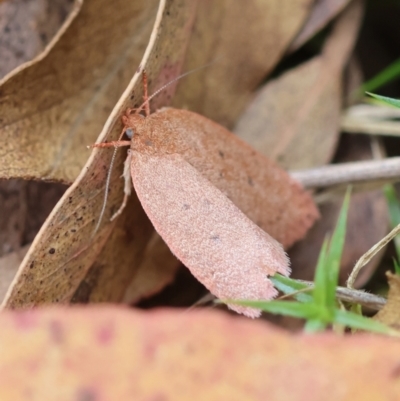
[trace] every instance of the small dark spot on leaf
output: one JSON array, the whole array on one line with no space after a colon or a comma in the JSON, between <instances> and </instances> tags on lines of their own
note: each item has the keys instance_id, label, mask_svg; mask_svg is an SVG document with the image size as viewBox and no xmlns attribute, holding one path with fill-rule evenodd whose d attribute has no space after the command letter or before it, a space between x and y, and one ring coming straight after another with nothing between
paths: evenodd
<instances>
[{"instance_id":1,"label":"small dark spot on leaf","mask_svg":"<svg viewBox=\"0 0 400 401\"><path fill-rule=\"evenodd\" d=\"M391 372L391 376L394 378L398 378L400 375L400 363L397 363L394 367Z\"/></svg>"},{"instance_id":2,"label":"small dark spot on leaf","mask_svg":"<svg viewBox=\"0 0 400 401\"><path fill-rule=\"evenodd\" d=\"M219 154L221 158L224 158L224 152L223 152L220 150L219 149Z\"/></svg>"},{"instance_id":3,"label":"small dark spot on leaf","mask_svg":"<svg viewBox=\"0 0 400 401\"><path fill-rule=\"evenodd\" d=\"M250 186L254 186L254 183L251 177L249 175L248 178L248 183Z\"/></svg>"},{"instance_id":4,"label":"small dark spot on leaf","mask_svg":"<svg viewBox=\"0 0 400 401\"><path fill-rule=\"evenodd\" d=\"M209 238L215 241L218 241L220 239L219 235L214 235Z\"/></svg>"},{"instance_id":5,"label":"small dark spot on leaf","mask_svg":"<svg viewBox=\"0 0 400 401\"><path fill-rule=\"evenodd\" d=\"M76 232L76 229L71 229L70 231L74 233Z\"/></svg>"},{"instance_id":6,"label":"small dark spot on leaf","mask_svg":"<svg viewBox=\"0 0 400 401\"><path fill-rule=\"evenodd\" d=\"M49 253L50 254L54 254L55 253L55 249L54 248L50 248Z\"/></svg>"},{"instance_id":7,"label":"small dark spot on leaf","mask_svg":"<svg viewBox=\"0 0 400 401\"><path fill-rule=\"evenodd\" d=\"M33 269L34 267L34 261L32 261L30 265L30 269Z\"/></svg>"},{"instance_id":8,"label":"small dark spot on leaf","mask_svg":"<svg viewBox=\"0 0 400 401\"><path fill-rule=\"evenodd\" d=\"M98 398L96 392L92 389L86 388L82 388L78 390L76 401L96 401Z\"/></svg>"},{"instance_id":9,"label":"small dark spot on leaf","mask_svg":"<svg viewBox=\"0 0 400 401\"><path fill-rule=\"evenodd\" d=\"M97 334L97 336L98 340L101 345L106 345L110 344L114 337L114 327L110 324L108 324L108 325L101 328L100 329Z\"/></svg>"},{"instance_id":10,"label":"small dark spot on leaf","mask_svg":"<svg viewBox=\"0 0 400 401\"><path fill-rule=\"evenodd\" d=\"M68 199L68 202L71 203L72 203L72 199L71 195Z\"/></svg>"},{"instance_id":11,"label":"small dark spot on leaf","mask_svg":"<svg viewBox=\"0 0 400 401\"><path fill-rule=\"evenodd\" d=\"M60 344L64 342L64 331L62 326L60 322L56 321L51 321L49 327L51 338L56 344Z\"/></svg>"},{"instance_id":12,"label":"small dark spot on leaf","mask_svg":"<svg viewBox=\"0 0 400 401\"><path fill-rule=\"evenodd\" d=\"M190 205L189 204L185 204L184 203L183 208L186 210L190 209Z\"/></svg>"}]
</instances>

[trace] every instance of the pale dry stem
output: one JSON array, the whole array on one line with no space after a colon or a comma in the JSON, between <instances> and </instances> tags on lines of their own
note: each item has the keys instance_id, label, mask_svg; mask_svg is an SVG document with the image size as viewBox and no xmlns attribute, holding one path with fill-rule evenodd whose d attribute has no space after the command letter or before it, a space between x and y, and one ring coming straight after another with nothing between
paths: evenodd
<instances>
[{"instance_id":1,"label":"pale dry stem","mask_svg":"<svg viewBox=\"0 0 400 401\"><path fill-rule=\"evenodd\" d=\"M397 235L400 233L400 223L388 234L381 240L366 252L358 261L354 267L347 281L347 287L351 289L354 288L354 284L357 277L362 268L383 248Z\"/></svg>"}]
</instances>

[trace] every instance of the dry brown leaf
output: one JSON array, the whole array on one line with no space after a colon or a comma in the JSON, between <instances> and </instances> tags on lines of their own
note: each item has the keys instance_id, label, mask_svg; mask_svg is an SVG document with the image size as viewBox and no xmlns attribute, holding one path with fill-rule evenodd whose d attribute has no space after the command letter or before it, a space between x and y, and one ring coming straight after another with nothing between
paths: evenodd
<instances>
[{"instance_id":1,"label":"dry brown leaf","mask_svg":"<svg viewBox=\"0 0 400 401\"><path fill-rule=\"evenodd\" d=\"M60 27L71 8L72 4L69 0L36 0L28 2L21 0L6 1L0 5L0 78L23 62L28 61L39 53L51 39ZM54 191L57 187L38 182L26 182L22 180L12 180L6 181L0 180L0 242L2 246L0 250L0 255L15 250L19 250L22 245L31 242L53 207L64 191L60 192ZM4 290L0 296L1 300L4 295Z\"/></svg>"},{"instance_id":2,"label":"dry brown leaf","mask_svg":"<svg viewBox=\"0 0 400 401\"><path fill-rule=\"evenodd\" d=\"M0 160L0 177L38 178L71 182L76 178L88 157L85 145L95 141L112 109L129 82L142 57L150 35L157 7L157 1L119 1L111 3L104 0L88 0L81 5L82 1L76 0L73 10L61 29L43 53L30 62L21 66L0 82L0 133L2 137L2 156Z\"/></svg>"},{"instance_id":3,"label":"dry brown leaf","mask_svg":"<svg viewBox=\"0 0 400 401\"><path fill-rule=\"evenodd\" d=\"M95 269L101 269L101 277L114 277L113 281L117 287L103 289L110 299L122 298L125 290L140 263L146 244L150 237L153 229L143 212L136 198L132 197L127 212L111 225L109 221L112 214L120 205L122 193L121 167L124 156L123 152L119 152L111 180L107 210L101 227L96 236L92 237L104 197L106 174L110 164L111 152L95 151L78 179L65 195L42 228L21 266L16 278L3 304L8 307L28 307L39 303L60 302L68 302L72 297L91 266L97 261ZM188 3L176 1L161 1L151 39L139 69L135 63L130 66L131 72L137 71L110 117L101 134L101 140L117 138L121 129L120 116L125 108L141 101L142 95L141 70L146 67L150 80L150 90L154 90L179 73L181 67L196 6L195 2ZM132 14L141 20L148 16L149 10L145 9L141 15ZM140 33L139 39L143 38L145 28L139 24ZM129 18L126 7L122 13L124 18ZM98 19L100 15L93 10L92 18ZM164 105L170 95L167 91L164 95ZM120 62L129 64L133 61L128 58ZM148 18L145 26L155 21ZM82 14L88 19L88 10ZM135 47L136 54L141 46L136 42L139 48ZM117 30L121 31L120 23Z\"/></svg>"},{"instance_id":4,"label":"dry brown leaf","mask_svg":"<svg viewBox=\"0 0 400 401\"><path fill-rule=\"evenodd\" d=\"M115 307L99 308L56 308L15 313L7 312L0 315L0 355L0 400L5 401L44 400L171 400L235 400L350 401L358 400L369 401L395 400L400 397L399 362L400 343L398 339L369 335L338 336L331 333L308 335L291 335L268 324L236 318L208 310L186 312L169 310L148 312L137 312Z\"/></svg>"},{"instance_id":5,"label":"dry brown leaf","mask_svg":"<svg viewBox=\"0 0 400 401\"><path fill-rule=\"evenodd\" d=\"M386 304L374 317L374 319L396 329L400 329L400 276L387 271L386 275L388 279L389 286L388 299Z\"/></svg>"},{"instance_id":6,"label":"dry brown leaf","mask_svg":"<svg viewBox=\"0 0 400 401\"><path fill-rule=\"evenodd\" d=\"M287 3L277 0L247 0L245 8L240 1L221 0L217 1L201 1L193 31L184 68L185 71L212 63L210 67L185 78L185 84L180 85L173 101L173 107L186 108L199 113L227 127L232 127L245 106L251 98L255 88L280 60L290 42L304 21L312 5L313 0L293 0Z\"/></svg>"},{"instance_id":7,"label":"dry brown leaf","mask_svg":"<svg viewBox=\"0 0 400 401\"><path fill-rule=\"evenodd\" d=\"M254 101L240 119L235 129L236 133L260 151L275 160L287 168L298 169L326 164L332 157L339 134L341 99L341 79L342 70L354 45L362 15L362 3L357 0L346 10L336 24L332 33L325 44L322 55L284 74L279 78L268 83L258 94Z\"/></svg>"},{"instance_id":8,"label":"dry brown leaf","mask_svg":"<svg viewBox=\"0 0 400 401\"><path fill-rule=\"evenodd\" d=\"M340 12L344 9L351 0L317 0L314 4L312 9L304 25L290 46L287 52L293 52L299 48L313 36L322 29Z\"/></svg>"}]
</instances>

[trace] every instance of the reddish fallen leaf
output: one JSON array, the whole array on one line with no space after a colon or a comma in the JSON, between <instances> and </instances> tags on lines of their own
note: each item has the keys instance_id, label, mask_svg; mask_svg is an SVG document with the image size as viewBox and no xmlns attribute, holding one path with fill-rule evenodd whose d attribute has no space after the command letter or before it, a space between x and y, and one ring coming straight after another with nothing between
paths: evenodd
<instances>
[{"instance_id":1,"label":"reddish fallen leaf","mask_svg":"<svg viewBox=\"0 0 400 401\"><path fill-rule=\"evenodd\" d=\"M56 308L19 312L3 312L0 316L0 397L2 401L52 400L133 400L137 401L160 400L221 400L240 401L244 400L295 401L378 401L400 399L399 360L400 340L371 335L338 336L331 333L312 335L291 335L260 321L256 322L208 310L186 312L171 310L143 312L114 307L86 308Z\"/></svg>"}]
</instances>

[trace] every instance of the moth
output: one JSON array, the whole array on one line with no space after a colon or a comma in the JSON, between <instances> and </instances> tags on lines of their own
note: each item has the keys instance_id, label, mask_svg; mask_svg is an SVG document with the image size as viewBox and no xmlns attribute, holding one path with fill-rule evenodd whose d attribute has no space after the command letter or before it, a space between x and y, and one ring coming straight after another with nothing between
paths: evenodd
<instances>
[{"instance_id":1,"label":"moth","mask_svg":"<svg viewBox=\"0 0 400 401\"><path fill-rule=\"evenodd\" d=\"M119 141L91 145L96 148L130 146L124 166L124 201L114 217L120 215L132 190L132 184L147 215L155 228L175 255L210 292L222 300L237 299L256 300L273 298L277 293L268 277L277 273L285 275L290 274L289 261L284 249L303 236L318 216L318 211L310 195L282 169L259 153L222 126L196 113L167 107L150 114L149 102L162 88L149 97L147 87L147 75L143 72L144 103L136 109L127 109L122 118L123 130ZM250 317L259 317L260 310L228 303L229 308ZM122 140L123 135L127 136L128 140Z\"/></svg>"}]
</instances>

